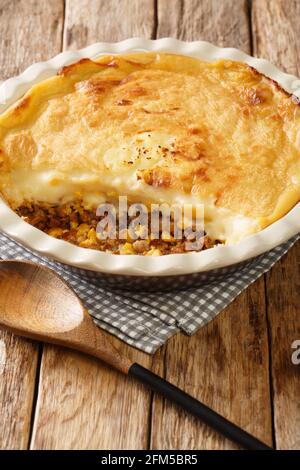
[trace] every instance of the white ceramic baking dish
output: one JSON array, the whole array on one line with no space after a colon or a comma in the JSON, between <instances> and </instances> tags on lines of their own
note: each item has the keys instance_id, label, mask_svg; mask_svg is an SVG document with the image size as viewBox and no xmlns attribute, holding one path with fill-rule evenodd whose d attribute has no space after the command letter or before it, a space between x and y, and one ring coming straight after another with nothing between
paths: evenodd
<instances>
[{"instance_id":1,"label":"white ceramic baking dish","mask_svg":"<svg viewBox=\"0 0 300 470\"><path fill-rule=\"evenodd\" d=\"M257 234L251 235L232 245L222 245L197 253L175 254L158 257L146 257L134 255L116 255L78 247L51 237L41 231L26 223L11 210L0 197L0 230L29 249L68 265L86 275L97 277L108 282L126 286L153 286L159 283L159 287L170 286L181 286L209 279L234 269L289 239L300 231L300 204L298 204L285 216ZM116 43L97 43L78 51L63 52L50 60L32 65L20 75L4 82L0 87L0 112L2 112L25 93L33 85L56 74L61 67L75 62L84 57L96 58L102 55L123 53L137 51L166 51L196 57L208 61L223 58L245 62L277 82L287 91L300 98L300 80L296 77L282 72L268 61L252 57L234 48L220 48L203 41L185 42L169 38L150 40L135 38Z\"/></svg>"}]
</instances>

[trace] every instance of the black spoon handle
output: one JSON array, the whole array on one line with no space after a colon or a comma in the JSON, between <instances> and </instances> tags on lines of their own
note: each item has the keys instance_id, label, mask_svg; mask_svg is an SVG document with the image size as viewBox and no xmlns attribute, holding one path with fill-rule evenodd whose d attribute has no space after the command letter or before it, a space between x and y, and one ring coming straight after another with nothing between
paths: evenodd
<instances>
[{"instance_id":1,"label":"black spoon handle","mask_svg":"<svg viewBox=\"0 0 300 470\"><path fill-rule=\"evenodd\" d=\"M128 374L129 375L138 379L154 391L159 393L165 397L199 418L204 422L225 436L241 446L245 449L254 450L274 450L251 435L226 419L208 407L168 382L138 364L134 363L130 368Z\"/></svg>"}]
</instances>

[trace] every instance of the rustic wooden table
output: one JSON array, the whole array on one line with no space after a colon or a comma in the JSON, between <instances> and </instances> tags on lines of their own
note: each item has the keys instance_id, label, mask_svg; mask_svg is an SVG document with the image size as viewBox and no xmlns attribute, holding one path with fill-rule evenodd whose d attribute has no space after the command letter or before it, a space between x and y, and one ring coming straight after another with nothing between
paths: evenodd
<instances>
[{"instance_id":1,"label":"rustic wooden table","mask_svg":"<svg viewBox=\"0 0 300 470\"><path fill-rule=\"evenodd\" d=\"M0 369L0 449L234 449L231 443L166 401L94 360L79 354L54 347L20 339L0 331L2 358ZM152 358L122 344L122 348L138 361L151 368L267 443L279 449L300 449L300 366L293 365L291 360L293 340L300 339L300 298L298 265L300 249L299 243L266 275L252 285L212 322L190 338L179 334L173 338ZM222 46L234 46L254 55L266 57L286 71L300 75L300 0L94 0L10 0L0 0L0 80L16 74L32 63L49 58L66 49L76 49L97 41L115 41L134 36L153 38L171 36L186 40L204 39Z\"/></svg>"}]
</instances>

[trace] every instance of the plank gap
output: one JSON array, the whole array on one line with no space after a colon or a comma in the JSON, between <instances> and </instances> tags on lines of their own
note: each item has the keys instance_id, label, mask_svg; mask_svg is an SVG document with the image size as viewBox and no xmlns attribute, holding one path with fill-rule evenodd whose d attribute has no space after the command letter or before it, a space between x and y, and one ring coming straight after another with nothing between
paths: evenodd
<instances>
[{"instance_id":1,"label":"plank gap","mask_svg":"<svg viewBox=\"0 0 300 470\"><path fill-rule=\"evenodd\" d=\"M154 392L151 391L149 407L149 420L148 425L147 444L147 450L151 450L152 432L152 420L153 412L154 396Z\"/></svg>"},{"instance_id":2,"label":"plank gap","mask_svg":"<svg viewBox=\"0 0 300 470\"><path fill-rule=\"evenodd\" d=\"M155 39L157 38L158 22L158 1L160 0L152 0L154 1L153 6L153 27L151 35L151 39Z\"/></svg>"},{"instance_id":3,"label":"plank gap","mask_svg":"<svg viewBox=\"0 0 300 470\"><path fill-rule=\"evenodd\" d=\"M254 50L253 39L252 20L252 0L247 0L247 5L246 5L248 21L249 37L249 42L250 54L253 55Z\"/></svg>"},{"instance_id":4,"label":"plank gap","mask_svg":"<svg viewBox=\"0 0 300 470\"><path fill-rule=\"evenodd\" d=\"M275 421L274 398L274 390L272 372L272 348L271 327L269 315L269 304L267 292L267 276L268 275L264 274L264 282L265 298L266 320L267 331L268 347L268 356L269 378L270 400L271 419L271 423L272 439L273 448L276 449L276 438Z\"/></svg>"},{"instance_id":5,"label":"plank gap","mask_svg":"<svg viewBox=\"0 0 300 470\"><path fill-rule=\"evenodd\" d=\"M35 417L37 408L37 404L39 393L40 382L41 366L43 355L44 348L44 344L43 343L39 343L38 350L38 355L36 368L35 381L33 397L32 402L31 417L30 422L30 426L28 438L27 449L31 449L31 443L32 439L35 420Z\"/></svg>"},{"instance_id":6,"label":"plank gap","mask_svg":"<svg viewBox=\"0 0 300 470\"><path fill-rule=\"evenodd\" d=\"M62 17L62 22L61 39L61 48L60 46L61 52L64 50L64 39L65 35L66 21L66 7L67 0L63 0Z\"/></svg>"}]
</instances>

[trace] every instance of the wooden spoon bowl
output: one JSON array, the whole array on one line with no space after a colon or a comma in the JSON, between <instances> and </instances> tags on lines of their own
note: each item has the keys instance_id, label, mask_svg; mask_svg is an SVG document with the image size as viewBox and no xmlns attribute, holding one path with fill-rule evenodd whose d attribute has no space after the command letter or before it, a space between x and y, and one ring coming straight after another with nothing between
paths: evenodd
<instances>
[{"instance_id":1,"label":"wooden spoon bowl","mask_svg":"<svg viewBox=\"0 0 300 470\"><path fill-rule=\"evenodd\" d=\"M0 288L1 292L0 305L4 321L8 327L18 328L21 320L23 329L25 326L29 331L33 331L45 334L70 331L77 327L84 320L84 312L83 307L80 301L66 284L52 271L48 269L34 266L31 263L10 261L0 263ZM64 306L64 316L62 313L61 305Z\"/></svg>"},{"instance_id":2,"label":"wooden spoon bowl","mask_svg":"<svg viewBox=\"0 0 300 470\"><path fill-rule=\"evenodd\" d=\"M132 362L123 356L119 352L109 341L109 335L95 326L90 316L73 290L51 269L25 261L0 261L0 325L13 332L22 336L62 345L70 348L79 350L102 359L122 372L127 373Z\"/></svg>"}]
</instances>

